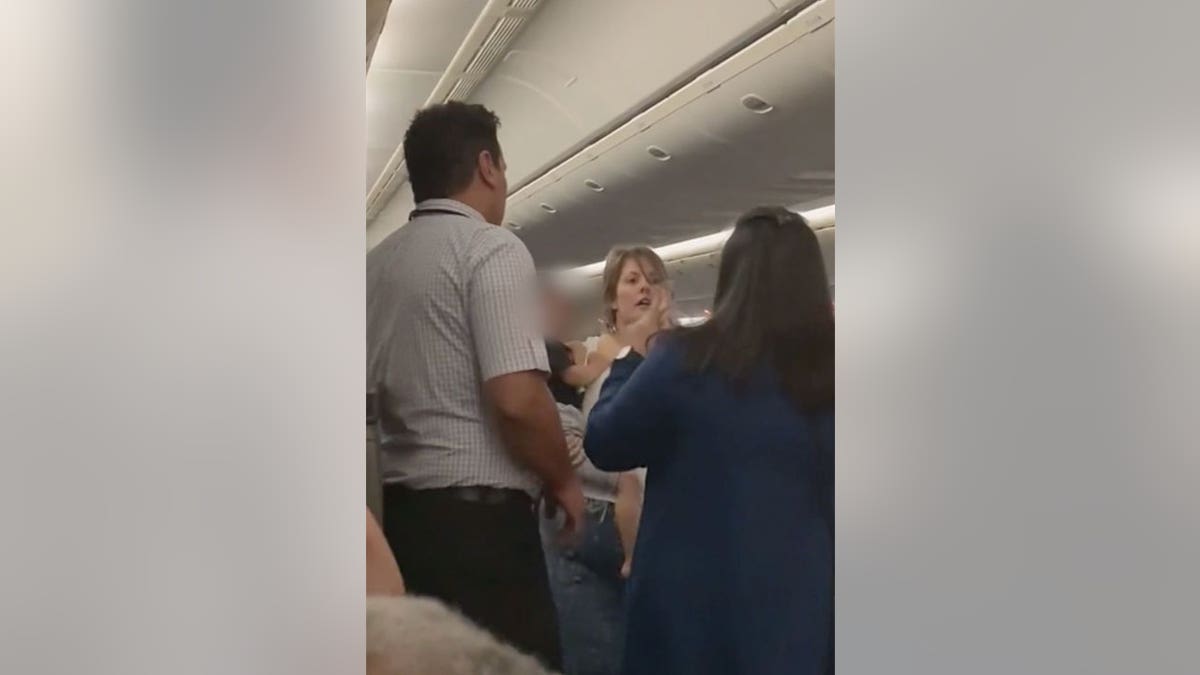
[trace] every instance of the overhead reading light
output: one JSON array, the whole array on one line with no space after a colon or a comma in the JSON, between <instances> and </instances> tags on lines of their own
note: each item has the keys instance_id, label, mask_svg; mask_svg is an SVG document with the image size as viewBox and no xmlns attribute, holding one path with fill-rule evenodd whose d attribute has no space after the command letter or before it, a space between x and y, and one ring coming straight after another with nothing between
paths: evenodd
<instances>
[{"instance_id":1,"label":"overhead reading light","mask_svg":"<svg viewBox=\"0 0 1200 675\"><path fill-rule=\"evenodd\" d=\"M651 156L660 161L666 161L671 159L671 153L660 147L655 145L647 146L647 151Z\"/></svg>"},{"instance_id":2,"label":"overhead reading light","mask_svg":"<svg viewBox=\"0 0 1200 675\"><path fill-rule=\"evenodd\" d=\"M771 112L774 108L774 106L760 97L754 94L748 94L741 98L742 105L749 110L757 114L765 114Z\"/></svg>"},{"instance_id":3,"label":"overhead reading light","mask_svg":"<svg viewBox=\"0 0 1200 675\"><path fill-rule=\"evenodd\" d=\"M604 186L603 186L596 181L592 179L588 179L584 181L585 186L586 186L593 191L599 193L605 190Z\"/></svg>"},{"instance_id":4,"label":"overhead reading light","mask_svg":"<svg viewBox=\"0 0 1200 675\"><path fill-rule=\"evenodd\" d=\"M513 222L508 222L508 229L515 231L519 231L522 227L519 223Z\"/></svg>"},{"instance_id":5,"label":"overhead reading light","mask_svg":"<svg viewBox=\"0 0 1200 675\"><path fill-rule=\"evenodd\" d=\"M540 204L540 208L547 212L552 214L557 213L557 209L551 205L544 202Z\"/></svg>"}]
</instances>

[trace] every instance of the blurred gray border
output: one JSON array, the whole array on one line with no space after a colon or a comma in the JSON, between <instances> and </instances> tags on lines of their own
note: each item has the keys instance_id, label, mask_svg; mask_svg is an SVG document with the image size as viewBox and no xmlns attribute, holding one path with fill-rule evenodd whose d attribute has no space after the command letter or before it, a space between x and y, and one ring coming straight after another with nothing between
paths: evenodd
<instances>
[{"instance_id":1,"label":"blurred gray border","mask_svg":"<svg viewBox=\"0 0 1200 675\"><path fill-rule=\"evenodd\" d=\"M856 0L839 3L837 20L838 412L837 654L839 675L877 674L1198 673L1200 615L1200 440L1197 436L1200 323L1200 10L1194 3L963 2Z\"/></svg>"}]
</instances>

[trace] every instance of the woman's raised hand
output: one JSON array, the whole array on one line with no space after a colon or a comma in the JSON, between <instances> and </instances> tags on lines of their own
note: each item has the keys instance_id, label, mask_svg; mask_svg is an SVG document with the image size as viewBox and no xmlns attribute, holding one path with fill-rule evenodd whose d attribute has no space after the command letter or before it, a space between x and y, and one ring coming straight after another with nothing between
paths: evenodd
<instances>
[{"instance_id":1,"label":"woman's raised hand","mask_svg":"<svg viewBox=\"0 0 1200 675\"><path fill-rule=\"evenodd\" d=\"M650 288L651 304L648 310L624 331L624 337L633 349L644 355L647 351L649 339L655 334L671 326L669 316L671 297L669 290L665 286L657 285Z\"/></svg>"},{"instance_id":2,"label":"woman's raised hand","mask_svg":"<svg viewBox=\"0 0 1200 675\"><path fill-rule=\"evenodd\" d=\"M667 285L662 287L665 294L665 306L660 315L659 326L659 330L669 330L676 327L671 310L673 306L674 299L673 294L673 289Z\"/></svg>"}]
</instances>

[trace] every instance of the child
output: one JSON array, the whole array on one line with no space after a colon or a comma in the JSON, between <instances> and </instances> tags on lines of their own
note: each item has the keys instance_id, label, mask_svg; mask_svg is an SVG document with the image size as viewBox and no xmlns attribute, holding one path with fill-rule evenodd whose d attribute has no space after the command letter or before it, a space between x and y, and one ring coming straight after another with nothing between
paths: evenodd
<instances>
[{"instance_id":1,"label":"child","mask_svg":"<svg viewBox=\"0 0 1200 675\"><path fill-rule=\"evenodd\" d=\"M620 347L609 335L602 336L591 354L583 343L566 341L572 318L572 309L568 298L549 283L543 286L543 307L545 322L546 347L551 371L549 386L557 403L573 466L578 469L584 464L583 435L586 424L582 409L584 389L606 373ZM616 500L614 504L614 516L623 555L622 563L619 573L624 579L629 576L641 507L643 478L634 471L616 476ZM589 475L597 469L583 469Z\"/></svg>"},{"instance_id":2,"label":"child","mask_svg":"<svg viewBox=\"0 0 1200 675\"><path fill-rule=\"evenodd\" d=\"M565 339L570 328L572 311L569 300L558 290L546 284L543 289L546 345L550 368L549 386L556 402L581 410L583 398L582 389L590 384L606 371L612 360L595 352L589 357L585 346L579 342L569 342Z\"/></svg>"}]
</instances>

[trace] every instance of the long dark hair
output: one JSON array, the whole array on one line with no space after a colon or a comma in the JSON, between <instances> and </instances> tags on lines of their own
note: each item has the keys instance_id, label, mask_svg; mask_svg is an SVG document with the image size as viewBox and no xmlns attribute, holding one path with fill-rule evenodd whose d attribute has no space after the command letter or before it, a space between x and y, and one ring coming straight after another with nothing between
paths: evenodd
<instances>
[{"instance_id":1,"label":"long dark hair","mask_svg":"<svg viewBox=\"0 0 1200 675\"><path fill-rule=\"evenodd\" d=\"M703 325L680 331L678 338L685 352L685 368L692 372L715 372L742 387L762 371L773 371L781 388L799 410L806 411L833 406L834 393L834 318L826 274L817 237L803 216L780 207L758 207L746 213L739 220L724 247L720 265L712 317Z\"/></svg>"}]
</instances>

